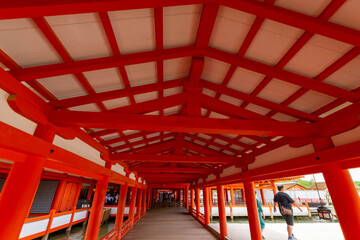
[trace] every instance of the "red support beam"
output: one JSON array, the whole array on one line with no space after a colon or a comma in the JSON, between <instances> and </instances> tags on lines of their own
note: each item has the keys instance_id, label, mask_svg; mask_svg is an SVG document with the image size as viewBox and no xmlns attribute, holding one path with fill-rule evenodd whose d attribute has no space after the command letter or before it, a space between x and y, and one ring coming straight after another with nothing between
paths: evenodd
<instances>
[{"instance_id":1,"label":"red support beam","mask_svg":"<svg viewBox=\"0 0 360 240\"><path fill-rule=\"evenodd\" d=\"M0 199L0 213L2 217L0 220L1 225L0 232L0 239L18 239L25 220L28 215L40 181L46 159L45 157L32 154L29 154L25 162L15 162L11 168L1 192ZM50 144L53 140L55 136L55 130L46 126L39 125L35 132L35 136L42 139ZM15 199L14 196L18 196Z\"/></svg>"},{"instance_id":2,"label":"red support beam","mask_svg":"<svg viewBox=\"0 0 360 240\"><path fill-rule=\"evenodd\" d=\"M185 46L187 47L182 47L136 53L126 54L118 56L114 56L91 59L69 62L54 64L43 66L32 67L10 71L11 74L21 81L32 81L36 79L56 76L96 70L116 67L120 66L131 65L161 60L192 56L201 54L201 51L192 46Z\"/></svg>"},{"instance_id":3,"label":"red support beam","mask_svg":"<svg viewBox=\"0 0 360 240\"><path fill-rule=\"evenodd\" d=\"M249 226L250 227L251 239L255 239L259 240L263 239L260 226L260 222L256 200L254 182L250 182L246 180L244 182L244 186L246 198L246 204L248 216Z\"/></svg>"},{"instance_id":4,"label":"red support beam","mask_svg":"<svg viewBox=\"0 0 360 240\"><path fill-rule=\"evenodd\" d=\"M116 153L118 154L114 154L110 155L110 159L114 161L120 160L125 161L130 161L153 162L169 162L188 163L186 162L195 163L233 163L233 164L241 162L240 158L235 157L223 156L198 156L176 155L163 155L141 154L130 154Z\"/></svg>"},{"instance_id":5,"label":"red support beam","mask_svg":"<svg viewBox=\"0 0 360 240\"><path fill-rule=\"evenodd\" d=\"M119 233L121 233L123 223L124 213L125 208L126 200L128 189L128 183L123 184L125 185L121 185L120 190L118 203L117 210L116 218L115 223L115 228L117 228Z\"/></svg>"},{"instance_id":6,"label":"red support beam","mask_svg":"<svg viewBox=\"0 0 360 240\"><path fill-rule=\"evenodd\" d=\"M159 173L140 173L139 176L146 179L147 178L163 178L170 179L174 178L174 179L178 178L187 179L196 179L201 177L201 174L191 173L182 173L177 174L171 173L173 174Z\"/></svg>"},{"instance_id":7,"label":"red support beam","mask_svg":"<svg viewBox=\"0 0 360 240\"><path fill-rule=\"evenodd\" d=\"M218 205L219 220L220 230L220 239L223 240L224 240L227 235L228 235L227 230L227 224L225 206L225 198L224 187L220 185L217 186Z\"/></svg>"},{"instance_id":8,"label":"red support beam","mask_svg":"<svg viewBox=\"0 0 360 240\"><path fill-rule=\"evenodd\" d=\"M88 104L100 101L105 101L118 98L127 97L132 95L136 95L154 91L158 91L164 89L172 88L177 87L182 85L185 79L175 79L177 80L172 80L161 83L156 83L133 87L125 89L121 89L110 91L98 93L92 95L88 95L71 98L59 100L51 102L52 106L57 109L65 109L71 107ZM111 110L114 111L116 110Z\"/></svg>"},{"instance_id":9,"label":"red support beam","mask_svg":"<svg viewBox=\"0 0 360 240\"><path fill-rule=\"evenodd\" d=\"M267 76L274 78L300 86L310 90L312 90L334 97L353 102L359 99L360 95L358 94L330 84L323 83L323 82L281 69L262 63L242 57L233 55L233 54L212 48L208 48L206 51L207 56L233 65L266 75Z\"/></svg>"},{"instance_id":10,"label":"red support beam","mask_svg":"<svg viewBox=\"0 0 360 240\"><path fill-rule=\"evenodd\" d=\"M313 123L291 122L264 121L260 120L219 119L208 119L192 117L159 116L143 115L127 114L104 112L87 112L59 110L52 112L49 118L49 121L59 126L68 127L103 128L104 129L131 129L143 131L157 131L184 132L207 133L233 134L248 135L279 136L289 136L293 137L308 136L319 134L320 130L317 124Z\"/></svg>"},{"instance_id":11,"label":"red support beam","mask_svg":"<svg viewBox=\"0 0 360 240\"><path fill-rule=\"evenodd\" d=\"M139 166L141 167L137 167L129 168L130 171L135 171L139 173L194 173L209 174L213 172L213 170L212 169L200 168L191 168L171 167L151 167Z\"/></svg>"}]
</instances>

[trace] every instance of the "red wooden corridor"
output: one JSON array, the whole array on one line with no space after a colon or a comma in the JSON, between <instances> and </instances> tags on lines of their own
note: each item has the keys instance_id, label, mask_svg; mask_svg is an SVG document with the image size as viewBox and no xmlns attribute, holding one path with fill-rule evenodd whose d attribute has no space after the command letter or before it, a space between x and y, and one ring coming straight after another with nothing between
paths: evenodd
<instances>
[{"instance_id":1,"label":"red wooden corridor","mask_svg":"<svg viewBox=\"0 0 360 240\"><path fill-rule=\"evenodd\" d=\"M353 0L172 0L54 0L2 0L0 4L0 176L5 182L0 194L0 217L0 239L29 239L41 236L86 220L90 208L80 211L76 205L76 199L83 195L85 200L93 200L85 239L97 239L107 188L113 184L120 186L114 233L107 238L121 239L147 211L154 199L155 189L180 189L185 200L203 190L205 200L209 187L217 187L221 238L227 235L224 201L224 185L243 183L245 191L252 239L261 239L254 193L254 182L321 172L324 176L346 239L356 239L360 234L360 216L354 216L353 212L360 212L360 200L348 169L360 167L360 92L360 2ZM54 189L52 201L44 214L32 220L28 218L38 187L44 181L55 180L59 182ZM205 212L203 217L197 212L194 216L205 225L209 222L208 203L204 202ZM68 195L73 197L66 204L62 200L67 184L74 184ZM40 232L33 232L33 224L45 220ZM196 212L192 201L184 201L184 207ZM67 222L61 224L56 222L66 218ZM123 223L124 215L130 219ZM91 191L84 193L84 186ZM97 189L92 197L94 185Z\"/></svg>"}]
</instances>

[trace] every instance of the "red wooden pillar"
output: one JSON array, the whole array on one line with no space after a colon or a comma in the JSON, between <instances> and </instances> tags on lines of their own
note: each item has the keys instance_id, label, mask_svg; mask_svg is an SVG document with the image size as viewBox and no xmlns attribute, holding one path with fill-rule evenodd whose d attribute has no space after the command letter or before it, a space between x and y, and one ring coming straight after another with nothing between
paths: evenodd
<instances>
[{"instance_id":1,"label":"red wooden pillar","mask_svg":"<svg viewBox=\"0 0 360 240\"><path fill-rule=\"evenodd\" d=\"M260 191L262 200L262 204L265 205L266 205L266 203L263 189L261 187Z\"/></svg>"},{"instance_id":2,"label":"red wooden pillar","mask_svg":"<svg viewBox=\"0 0 360 240\"><path fill-rule=\"evenodd\" d=\"M247 209L250 228L251 238L253 240L262 240L262 236L261 232L259 215L258 214L255 193L254 183L246 180L244 180L244 185L246 197L247 201L246 202Z\"/></svg>"},{"instance_id":3,"label":"red wooden pillar","mask_svg":"<svg viewBox=\"0 0 360 240\"><path fill-rule=\"evenodd\" d=\"M128 214L129 219L132 219L132 225L134 225L134 217L136 201L137 191L137 186L134 186L131 193L131 200L130 204L129 215Z\"/></svg>"},{"instance_id":4,"label":"red wooden pillar","mask_svg":"<svg viewBox=\"0 0 360 240\"><path fill-rule=\"evenodd\" d=\"M90 216L87 229L86 232L85 239L88 240L97 240L98 238L102 216L105 200L108 184L108 177L104 177L104 179L100 180L97 181L95 194L93 204L92 204Z\"/></svg>"},{"instance_id":5,"label":"red wooden pillar","mask_svg":"<svg viewBox=\"0 0 360 240\"><path fill-rule=\"evenodd\" d=\"M359 238L360 234L360 217L358 213L360 212L360 199L357 191L350 174L347 169L342 169L340 162L330 162L322 165L321 169L333 203L345 239L355 239ZM319 151L330 148L335 147L331 139L332 138L324 138L326 137L317 139L313 142L313 146L315 151Z\"/></svg>"},{"instance_id":6,"label":"red wooden pillar","mask_svg":"<svg viewBox=\"0 0 360 240\"><path fill-rule=\"evenodd\" d=\"M225 208L225 201L224 190L223 186L219 185L217 187L218 206L219 220L220 230L220 234L221 240L224 240L227 235L227 224Z\"/></svg>"},{"instance_id":7,"label":"red wooden pillar","mask_svg":"<svg viewBox=\"0 0 360 240\"><path fill-rule=\"evenodd\" d=\"M355 239L359 238L360 234L360 215L359 217L360 209L360 201L359 196L350 174L347 169L342 169L339 163L329 163L322 166L322 172L332 200L345 239Z\"/></svg>"},{"instance_id":8,"label":"red wooden pillar","mask_svg":"<svg viewBox=\"0 0 360 240\"><path fill-rule=\"evenodd\" d=\"M0 239L18 239L25 220L27 217L29 212L39 184L43 170L43 167L46 160L45 158L33 155L29 155L25 162L14 162L6 180L0 195ZM55 131L51 128L46 126L38 125L34 135L47 141L52 142L55 136Z\"/></svg>"},{"instance_id":9,"label":"red wooden pillar","mask_svg":"<svg viewBox=\"0 0 360 240\"><path fill-rule=\"evenodd\" d=\"M80 194L82 186L82 181L80 181L77 186L76 193L74 198L73 205L71 206L75 207L76 210L77 203L80 195Z\"/></svg>"},{"instance_id":10,"label":"red wooden pillar","mask_svg":"<svg viewBox=\"0 0 360 240\"><path fill-rule=\"evenodd\" d=\"M196 199L196 216L197 220L199 218L200 208L200 199L199 188L197 188L195 189Z\"/></svg>"},{"instance_id":11,"label":"red wooden pillar","mask_svg":"<svg viewBox=\"0 0 360 240\"><path fill-rule=\"evenodd\" d=\"M115 223L115 228L118 228L118 232L121 233L125 207L126 202L126 198L128 190L128 183L126 183L120 187L119 199L118 202L116 218Z\"/></svg>"},{"instance_id":12,"label":"red wooden pillar","mask_svg":"<svg viewBox=\"0 0 360 240\"><path fill-rule=\"evenodd\" d=\"M276 192L277 192L275 182L273 179L271 182L272 186L272 188L274 196L275 196Z\"/></svg>"},{"instance_id":13,"label":"red wooden pillar","mask_svg":"<svg viewBox=\"0 0 360 240\"><path fill-rule=\"evenodd\" d=\"M66 187L67 182L67 178L65 178L60 181L55 194L54 197L53 202L52 200L51 210L55 210L55 212L58 212L60 207L61 201L63 197L64 192Z\"/></svg>"},{"instance_id":14,"label":"red wooden pillar","mask_svg":"<svg viewBox=\"0 0 360 240\"><path fill-rule=\"evenodd\" d=\"M140 214L141 213L142 205L142 197L143 189L141 188L139 188L138 193L137 207L136 214Z\"/></svg>"},{"instance_id":15,"label":"red wooden pillar","mask_svg":"<svg viewBox=\"0 0 360 240\"><path fill-rule=\"evenodd\" d=\"M87 200L89 200L90 201L92 197L93 193L93 191L95 184L95 180L92 180L91 182L90 189L88 193Z\"/></svg>"},{"instance_id":16,"label":"red wooden pillar","mask_svg":"<svg viewBox=\"0 0 360 240\"><path fill-rule=\"evenodd\" d=\"M244 192L244 188L241 188L242 200L244 203L246 201L246 197Z\"/></svg>"},{"instance_id":17,"label":"red wooden pillar","mask_svg":"<svg viewBox=\"0 0 360 240\"><path fill-rule=\"evenodd\" d=\"M209 192L208 188L204 187L206 188L203 188L203 192L204 208L204 213L205 221L205 225L208 225L210 222L210 214L209 197Z\"/></svg>"},{"instance_id":18,"label":"red wooden pillar","mask_svg":"<svg viewBox=\"0 0 360 240\"><path fill-rule=\"evenodd\" d=\"M188 195L189 193L189 189L187 185L185 188L185 196L184 194L185 198L185 203L186 209L189 209L189 199Z\"/></svg>"},{"instance_id":19,"label":"red wooden pillar","mask_svg":"<svg viewBox=\"0 0 360 240\"><path fill-rule=\"evenodd\" d=\"M192 215L192 210L194 207L194 190L192 189L190 189L190 206L189 210Z\"/></svg>"},{"instance_id":20,"label":"red wooden pillar","mask_svg":"<svg viewBox=\"0 0 360 240\"><path fill-rule=\"evenodd\" d=\"M146 212L146 204L147 196L146 192L147 194L147 189L145 188L143 189L143 193L142 208L142 212L143 210L142 214L145 214Z\"/></svg>"},{"instance_id":21,"label":"red wooden pillar","mask_svg":"<svg viewBox=\"0 0 360 240\"><path fill-rule=\"evenodd\" d=\"M149 185L147 192L147 206L146 207L148 211L150 207L150 203L152 198L151 194L152 196L152 189Z\"/></svg>"}]
</instances>

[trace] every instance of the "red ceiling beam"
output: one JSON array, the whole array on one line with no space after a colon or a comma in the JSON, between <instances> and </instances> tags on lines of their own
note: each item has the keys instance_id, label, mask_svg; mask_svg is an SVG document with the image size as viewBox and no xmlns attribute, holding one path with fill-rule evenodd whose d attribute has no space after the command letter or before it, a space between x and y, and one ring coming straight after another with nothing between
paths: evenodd
<instances>
[{"instance_id":1,"label":"red ceiling beam","mask_svg":"<svg viewBox=\"0 0 360 240\"><path fill-rule=\"evenodd\" d=\"M262 98L257 97L244 93L240 91L223 86L204 80L203 79L202 83L204 87L217 92L245 101L264 107L270 109L274 111L283 113L292 116L305 120L310 121L318 121L320 118L316 116L306 113L296 109L272 102ZM209 97L205 96L207 97L205 98L211 98Z\"/></svg>"},{"instance_id":2,"label":"red ceiling beam","mask_svg":"<svg viewBox=\"0 0 360 240\"><path fill-rule=\"evenodd\" d=\"M120 54L120 50L117 43L114 32L112 26L112 25L107 12L100 12L99 15L108 40L114 56L119 56ZM118 66L118 70L121 76L123 82L126 89L129 89L131 86L125 69L124 66ZM135 103L135 99L133 95L129 95L129 99L132 105L133 104Z\"/></svg>"},{"instance_id":3,"label":"red ceiling beam","mask_svg":"<svg viewBox=\"0 0 360 240\"><path fill-rule=\"evenodd\" d=\"M241 162L241 159L236 157L218 156L198 156L176 155L164 155L142 154L129 154L118 153L110 155L110 159L114 161L120 160L128 162L129 161L152 162L164 162L187 163L231 163L235 164Z\"/></svg>"},{"instance_id":4,"label":"red ceiling beam","mask_svg":"<svg viewBox=\"0 0 360 240\"><path fill-rule=\"evenodd\" d=\"M54 0L50 1L38 0L27 1L19 0L6 0L1 2L0 7L0 19L27 18L46 16L63 15L85 13L113 11L135 9L154 8L185 5L200 4L213 1L207 0L179 0L175 1L161 0L134 0L130 1L114 0Z\"/></svg>"},{"instance_id":5,"label":"red ceiling beam","mask_svg":"<svg viewBox=\"0 0 360 240\"><path fill-rule=\"evenodd\" d=\"M165 142L161 142L158 144L154 144L150 145L146 148L143 149L139 151L136 151L136 154L155 154L162 153L169 150L170 149L174 149L176 145L176 141L174 140L170 140L172 141ZM160 135L161 138L166 137L165 135Z\"/></svg>"},{"instance_id":6,"label":"red ceiling beam","mask_svg":"<svg viewBox=\"0 0 360 240\"><path fill-rule=\"evenodd\" d=\"M75 61L71 62L53 64L44 66L31 67L12 71L11 72L19 81L31 81L36 79L56 76L102 69L118 67L119 66L132 65L160 60L170 59L198 55L202 52L193 46L185 46L187 47L182 47L159 50L122 55Z\"/></svg>"},{"instance_id":7,"label":"red ceiling beam","mask_svg":"<svg viewBox=\"0 0 360 240\"><path fill-rule=\"evenodd\" d=\"M131 171L135 171L139 173L194 173L209 174L213 172L213 170L212 169L200 168L190 168L170 167L147 167L141 166L139 167L133 167L128 169Z\"/></svg>"},{"instance_id":8,"label":"red ceiling beam","mask_svg":"<svg viewBox=\"0 0 360 240\"><path fill-rule=\"evenodd\" d=\"M262 63L258 62L238 56L219 50L213 48L209 48L206 52L208 56L221 61L243 68L266 75L270 77L279 79L283 81L287 82L312 90L331 96L353 102L359 99L360 95L356 93L346 90L345 89L321 82L317 80L284 70Z\"/></svg>"},{"instance_id":9,"label":"red ceiling beam","mask_svg":"<svg viewBox=\"0 0 360 240\"><path fill-rule=\"evenodd\" d=\"M319 126L315 123L283 122L260 120L221 119L208 119L192 117L161 116L143 115L115 113L109 112L86 112L58 110L60 111L53 111L49 117L50 121L58 126L71 127L99 128L106 129L130 129L143 131L176 132L211 133L220 134L225 133L229 134L252 135L275 136L290 136L294 137L315 135L320 132Z\"/></svg>"},{"instance_id":10,"label":"red ceiling beam","mask_svg":"<svg viewBox=\"0 0 360 240\"><path fill-rule=\"evenodd\" d=\"M99 101L104 101L118 98L127 97L133 95L141 94L149 92L181 86L185 79L176 79L160 83L156 83L139 86L134 87L126 89L120 89L111 91L103 92L91 95L88 95L71 98L61 100L53 101L51 104L54 108L59 109L65 109L71 107L88 104L93 103Z\"/></svg>"},{"instance_id":11,"label":"red ceiling beam","mask_svg":"<svg viewBox=\"0 0 360 240\"><path fill-rule=\"evenodd\" d=\"M184 140L182 144L183 147L189 150L191 150L201 154L217 156L219 156L223 155L221 152L214 150L210 148L207 148L197 144L195 144L191 142Z\"/></svg>"},{"instance_id":12,"label":"red ceiling beam","mask_svg":"<svg viewBox=\"0 0 360 240\"><path fill-rule=\"evenodd\" d=\"M164 110L164 109L176 106L183 105L186 101L188 97L187 93L179 93L181 94L177 94L162 98L160 98L144 102L134 104L122 107L117 108L110 110L111 112L128 113L140 114L151 113L151 112Z\"/></svg>"},{"instance_id":13,"label":"red ceiling beam","mask_svg":"<svg viewBox=\"0 0 360 240\"><path fill-rule=\"evenodd\" d=\"M124 149L131 147L137 146L138 145L145 144L151 141L160 140L164 138L174 136L174 133L166 133L168 134L160 135L155 137L143 139L144 140L137 141L122 145L115 147L112 148L113 151L116 151Z\"/></svg>"},{"instance_id":14,"label":"red ceiling beam","mask_svg":"<svg viewBox=\"0 0 360 240\"><path fill-rule=\"evenodd\" d=\"M301 13L277 6L265 2L246 0L233 0L229 1L222 2L223 5L232 8L252 14L268 19L288 25L310 32L318 34L357 46L360 46L360 31L346 27L335 23L329 22L326 20L314 17Z\"/></svg>"},{"instance_id":15,"label":"red ceiling beam","mask_svg":"<svg viewBox=\"0 0 360 240\"><path fill-rule=\"evenodd\" d=\"M188 174L189 173L181 174L171 174L153 173L142 173L138 175L143 178L155 178L153 179L160 178L175 179L179 178L186 179L196 179L201 177L201 174L196 174L192 173Z\"/></svg>"},{"instance_id":16,"label":"red ceiling beam","mask_svg":"<svg viewBox=\"0 0 360 240\"><path fill-rule=\"evenodd\" d=\"M152 132L138 132L133 134L122 136L124 137L112 138L114 139L105 140L101 142L104 146L107 146L116 143L124 141L128 141L132 139L134 139L140 137L144 137L148 134L154 133ZM118 132L117 131L119 130L112 130L110 131L114 131L110 133ZM94 135L89 134L92 136Z\"/></svg>"}]
</instances>

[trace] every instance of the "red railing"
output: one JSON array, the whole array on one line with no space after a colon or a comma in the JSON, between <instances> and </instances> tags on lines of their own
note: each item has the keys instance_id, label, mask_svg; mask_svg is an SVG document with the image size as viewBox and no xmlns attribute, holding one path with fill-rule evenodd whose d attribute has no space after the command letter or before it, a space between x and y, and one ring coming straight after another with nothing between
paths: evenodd
<instances>
[{"instance_id":1,"label":"red railing","mask_svg":"<svg viewBox=\"0 0 360 240\"><path fill-rule=\"evenodd\" d=\"M114 240L118 239L119 235L118 229L117 228L115 229L107 234L107 235L100 239L103 240Z\"/></svg>"},{"instance_id":2,"label":"red railing","mask_svg":"<svg viewBox=\"0 0 360 240\"><path fill-rule=\"evenodd\" d=\"M203 213L199 212L198 215L198 221L200 221L204 226L205 224L205 217Z\"/></svg>"},{"instance_id":3,"label":"red railing","mask_svg":"<svg viewBox=\"0 0 360 240\"><path fill-rule=\"evenodd\" d=\"M123 221L121 233L121 237L125 236L128 231L132 228L132 219L131 218L127 219L124 223Z\"/></svg>"}]
</instances>

